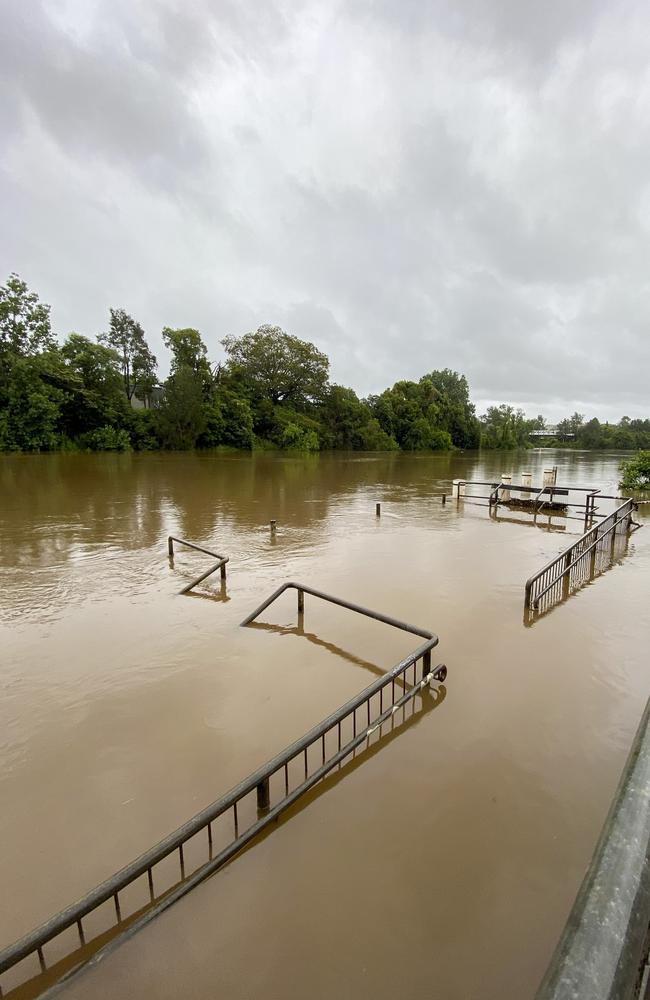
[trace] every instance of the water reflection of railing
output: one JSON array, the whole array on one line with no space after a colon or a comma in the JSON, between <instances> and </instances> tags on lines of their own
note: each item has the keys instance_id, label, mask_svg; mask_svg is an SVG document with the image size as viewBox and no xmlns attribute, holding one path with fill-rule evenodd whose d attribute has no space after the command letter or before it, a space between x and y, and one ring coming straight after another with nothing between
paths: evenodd
<instances>
[{"instance_id":1,"label":"water reflection of railing","mask_svg":"<svg viewBox=\"0 0 650 1000\"><path fill-rule=\"evenodd\" d=\"M291 581L281 586L241 624L249 624L287 589L297 589L299 623L304 617L304 595L307 594L426 639L422 644L311 730L167 837L82 898L0 953L0 971L6 996L22 994L25 983L31 997L88 961L110 951L227 863L285 811L361 748L370 746L373 734L382 735L381 727L388 722L392 733L395 714L434 683L446 680L447 666L431 667L431 651L439 641L434 633ZM92 915L106 904L113 909L107 926L92 938L88 932ZM54 963L44 949L67 932L76 934L74 948L68 937L57 941ZM21 974L16 982L6 982L7 975L24 961ZM160 869L168 859L175 874L170 881L169 865ZM63 959L59 949L67 946Z\"/></svg>"},{"instance_id":2,"label":"water reflection of railing","mask_svg":"<svg viewBox=\"0 0 650 1000\"><path fill-rule=\"evenodd\" d=\"M218 560L213 566L182 588L179 594L186 594L213 573L220 569L220 575L223 583L226 579L226 566L230 557L217 554L206 548L173 536L168 536L168 551L170 564L173 568L174 552L174 542L196 551L209 555Z\"/></svg>"},{"instance_id":3,"label":"water reflection of railing","mask_svg":"<svg viewBox=\"0 0 650 1000\"><path fill-rule=\"evenodd\" d=\"M617 548L623 538L625 548L632 520L634 501L628 498L610 514L587 531L539 571L528 579L525 586L525 614L529 621L549 610L558 602L563 600L603 571L622 554Z\"/></svg>"}]
</instances>

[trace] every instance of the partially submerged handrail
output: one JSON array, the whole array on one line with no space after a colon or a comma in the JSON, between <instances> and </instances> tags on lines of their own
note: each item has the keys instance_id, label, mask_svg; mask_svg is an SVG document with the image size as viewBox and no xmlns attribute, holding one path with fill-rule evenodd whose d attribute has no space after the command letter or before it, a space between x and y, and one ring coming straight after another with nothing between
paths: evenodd
<instances>
[{"instance_id":1,"label":"partially submerged handrail","mask_svg":"<svg viewBox=\"0 0 650 1000\"><path fill-rule=\"evenodd\" d=\"M229 561L229 557L218 554L204 547L180 538L170 535L168 538L168 552L170 561L173 565L174 551L174 542L199 552L209 555L218 560L215 564L197 578L193 580L179 591L180 596L186 594L218 569L220 569L221 580L226 581L226 565Z\"/></svg>"},{"instance_id":2,"label":"partially submerged handrail","mask_svg":"<svg viewBox=\"0 0 650 1000\"><path fill-rule=\"evenodd\" d=\"M648 983L648 930L650 922L650 771L650 700L648 700L591 863L580 888L564 930L536 996L536 1000L628 1000L645 997Z\"/></svg>"},{"instance_id":3,"label":"partially submerged handrail","mask_svg":"<svg viewBox=\"0 0 650 1000\"><path fill-rule=\"evenodd\" d=\"M433 681L443 682L448 674L444 663L431 669L431 651L439 642L437 634L290 580L279 588L241 623L247 625L287 589L297 589L299 617L304 613L304 593L424 638L423 643L356 695L214 802L80 899L0 952L0 975L31 955L38 956L42 974L48 971L43 948L60 934L76 925L81 949L87 944L82 919L113 898L116 921L112 927L122 927L111 941L94 955L95 960L135 933L201 882L222 867L267 826L351 754L398 711ZM145 911L124 923L118 894L144 875L147 879L150 901ZM155 865L178 851L181 881L156 898L153 877ZM206 830L209 859L186 877L183 847L191 838ZM232 815L233 840L213 856L213 823L229 811ZM248 796L255 794L258 819L240 833L239 803ZM304 765L304 780L291 790L289 766L295 762ZM272 805L271 779L279 774L283 776L284 795ZM310 772L308 751L316 747L323 763ZM327 736L333 738L336 750L327 755ZM351 737L344 742L344 725L350 721ZM413 667L412 686L407 688L407 672ZM365 706L366 710L359 721L356 713ZM377 715L371 718L372 699L379 702L372 709ZM418 679L417 663L422 659L422 670Z\"/></svg>"},{"instance_id":4,"label":"partially submerged handrail","mask_svg":"<svg viewBox=\"0 0 650 1000\"><path fill-rule=\"evenodd\" d=\"M309 586L291 581L283 584L241 622L241 626L246 626L251 623L268 607L288 589L297 589L299 597L299 613L301 609L300 593L307 593L319 599L339 606L391 626L420 636L430 640L435 640L434 645L439 641L435 634L419 627L404 622L395 618L315 589Z\"/></svg>"},{"instance_id":5,"label":"partially submerged handrail","mask_svg":"<svg viewBox=\"0 0 650 1000\"><path fill-rule=\"evenodd\" d=\"M608 536L612 534L612 551L617 531L622 524L629 530L634 506L634 499L628 498L616 509L586 531L526 581L524 605L527 612L534 612L538 610L540 601L562 582L563 588L563 597L567 597L571 584L571 571L580 564L582 569L587 569L585 560L589 557L589 577L595 570L595 558L597 549ZM582 578L577 582L581 583L585 582ZM536 586L541 580L541 586Z\"/></svg>"}]
</instances>

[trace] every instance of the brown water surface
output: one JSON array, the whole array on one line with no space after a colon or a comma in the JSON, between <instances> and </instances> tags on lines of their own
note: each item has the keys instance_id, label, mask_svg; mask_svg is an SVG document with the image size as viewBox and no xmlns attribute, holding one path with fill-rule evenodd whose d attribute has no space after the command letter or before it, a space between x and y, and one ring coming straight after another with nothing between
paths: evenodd
<instances>
[{"instance_id":1,"label":"brown water surface","mask_svg":"<svg viewBox=\"0 0 650 1000\"><path fill-rule=\"evenodd\" d=\"M524 454L253 456L178 455L0 456L0 639L3 695L0 707L0 943L9 943L139 854L347 699L413 648L412 637L307 598L305 626L313 641L282 630L238 628L239 621L283 581L292 578L422 626L441 635L435 660L448 664L447 695L435 711L419 712L401 732L329 783L260 842L66 989L70 997L294 998L427 996L458 1000L532 997L587 865L648 692L650 530L636 531L621 562L531 628L523 627L523 582L583 530L581 520L518 517L493 520L483 506L439 502L454 477L490 478L559 465L559 480L615 490L620 456L570 452ZM201 555L179 552L173 570L165 557L169 532L230 555L226 593L209 581L200 591L223 599L177 596L181 586L207 564ZM295 597L286 596L263 616L270 624L295 624ZM279 522L275 540L267 528L271 517Z\"/></svg>"}]
</instances>

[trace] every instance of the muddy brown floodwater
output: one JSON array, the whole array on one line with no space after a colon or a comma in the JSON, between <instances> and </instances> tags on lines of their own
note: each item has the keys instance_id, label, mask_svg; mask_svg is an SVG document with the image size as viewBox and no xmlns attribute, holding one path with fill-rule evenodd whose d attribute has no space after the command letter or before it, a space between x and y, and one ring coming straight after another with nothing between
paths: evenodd
<instances>
[{"instance_id":1,"label":"muddy brown floodwater","mask_svg":"<svg viewBox=\"0 0 650 1000\"><path fill-rule=\"evenodd\" d=\"M68 998L351 998L438 997L444 1000L531 998L562 928L598 835L647 695L650 559L650 527L633 533L625 559L529 629L523 626L524 581L581 531L581 521L555 518L553 525L491 520L485 507L439 502L454 477L481 478L530 469L536 483L544 466L559 465L559 482L615 488L619 456L564 451L521 454L254 456L173 455L0 456L0 633L3 695L0 710L0 944L8 944L139 854L369 683L374 676L361 661L385 670L413 648L412 637L307 598L304 637L282 631L238 628L239 621L281 583L292 578L430 629L441 637L434 661L448 663L447 694L433 711L418 711L398 735L330 781L263 839L65 989ZM165 556L168 532L230 554L225 599L177 596L180 586L205 566L205 557L180 551L172 571ZM267 610L263 620L279 626L295 624L295 593ZM200 593L219 596L218 577ZM267 528L277 518L275 540Z\"/></svg>"}]
</instances>

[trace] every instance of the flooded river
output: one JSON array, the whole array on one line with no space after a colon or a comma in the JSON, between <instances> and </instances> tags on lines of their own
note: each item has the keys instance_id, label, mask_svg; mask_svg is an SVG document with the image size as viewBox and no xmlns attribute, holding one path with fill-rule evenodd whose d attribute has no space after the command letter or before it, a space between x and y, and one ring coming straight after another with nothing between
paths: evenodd
<instances>
[{"instance_id":1,"label":"flooded river","mask_svg":"<svg viewBox=\"0 0 650 1000\"><path fill-rule=\"evenodd\" d=\"M264 838L66 989L68 998L355 998L434 997L443 1000L497 1000L533 997L592 852L648 693L650 527L634 533L622 562L528 629L523 624L524 581L582 531L582 522L556 516L552 532L544 519L491 519L485 506L440 502L455 477L484 479L531 469L536 484L544 467L559 465L558 481L616 490L619 455L548 452L444 455L219 456L204 454L0 456L0 639L3 695L0 705L0 944L9 943L76 898L171 831L329 713L414 648L413 637L306 597L305 637L284 629L240 629L240 620L285 580L296 580L432 630L441 637L433 661L447 663L446 696L430 711L417 711L397 736L326 784ZM225 593L216 575L193 596L179 597L179 589L206 566L206 556L180 551L171 569L165 540L170 533L230 555ZM262 616L269 625L295 625L295 594L283 598Z\"/></svg>"}]
</instances>

